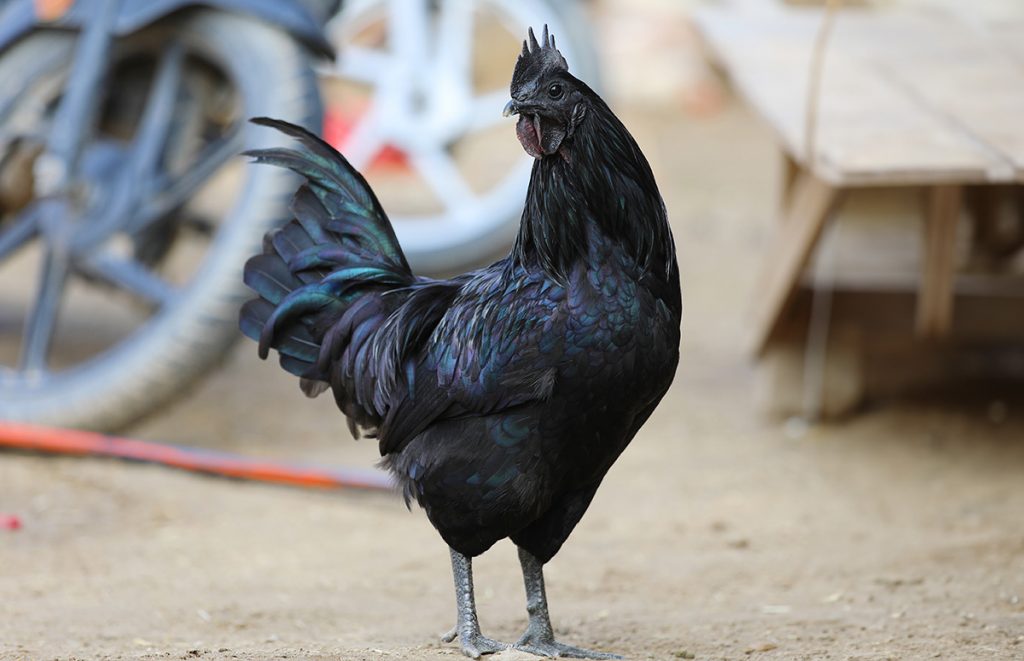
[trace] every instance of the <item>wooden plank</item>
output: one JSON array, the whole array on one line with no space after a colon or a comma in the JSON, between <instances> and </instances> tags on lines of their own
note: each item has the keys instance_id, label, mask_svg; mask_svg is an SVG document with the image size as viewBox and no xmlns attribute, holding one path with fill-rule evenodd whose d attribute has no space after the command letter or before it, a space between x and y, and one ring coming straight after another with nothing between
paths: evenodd
<instances>
[{"instance_id":1,"label":"wooden plank","mask_svg":"<svg viewBox=\"0 0 1024 661\"><path fill-rule=\"evenodd\" d=\"M873 20L858 27L857 56L875 67L880 76L890 80L948 124L953 131L961 131L966 137L987 149L998 159L989 178L993 181L1024 179L1024 131L1020 119L1024 114L1024 62L1019 62L1009 53L991 45L991 37L982 27L968 24L951 15L938 12L900 13L888 21ZM887 45L879 49L877 42Z\"/></svg>"},{"instance_id":2,"label":"wooden plank","mask_svg":"<svg viewBox=\"0 0 1024 661\"><path fill-rule=\"evenodd\" d=\"M959 274L954 278L952 288L955 298L984 298L989 300L1002 299L1008 304L1019 304L1024 301L1024 276L1013 275ZM881 279L873 277L867 273L845 274L831 283L836 292L872 294L912 294L916 296L920 286L921 274L911 278ZM812 289L817 285L810 277L804 276L800 281L800 288Z\"/></svg>"},{"instance_id":3,"label":"wooden plank","mask_svg":"<svg viewBox=\"0 0 1024 661\"><path fill-rule=\"evenodd\" d=\"M958 186L936 186L928 191L928 200L924 222L924 243L923 260L916 315L916 329L918 334L928 339L939 339L948 336L952 325L954 292L956 231L959 223L962 200L962 189Z\"/></svg>"},{"instance_id":4,"label":"wooden plank","mask_svg":"<svg viewBox=\"0 0 1024 661\"><path fill-rule=\"evenodd\" d=\"M818 109L818 131L812 167L819 178L844 186L1010 181L1017 175L1000 152L965 131L944 112L935 112L919 94L910 93L904 80L881 74L878 61L862 56L874 46L886 52L899 47L899 38L915 33L916 23L894 21L895 28L886 28L894 13L847 11L837 19L834 37L827 48ZM705 8L694 15L699 30L740 91L775 130L791 156L808 165L804 135L811 50L821 15L819 11L781 10L742 13L719 8ZM880 38L878 30L888 30L898 38Z\"/></svg>"},{"instance_id":5,"label":"wooden plank","mask_svg":"<svg viewBox=\"0 0 1024 661\"><path fill-rule=\"evenodd\" d=\"M973 25L977 31L982 32L986 41L993 49L1004 54L1016 63L1020 68L1024 70L1024 40L1020 39L1024 31L1024 12L1018 8L1014 13L1001 16L992 16Z\"/></svg>"},{"instance_id":6,"label":"wooden plank","mask_svg":"<svg viewBox=\"0 0 1024 661\"><path fill-rule=\"evenodd\" d=\"M793 188L792 201L786 213L787 218L780 226L772 247L768 252L764 275L761 280L764 288L756 302L753 315L754 351L759 354L763 351L800 278L808 259L837 200L838 192L835 187L805 170L798 175Z\"/></svg>"}]
</instances>

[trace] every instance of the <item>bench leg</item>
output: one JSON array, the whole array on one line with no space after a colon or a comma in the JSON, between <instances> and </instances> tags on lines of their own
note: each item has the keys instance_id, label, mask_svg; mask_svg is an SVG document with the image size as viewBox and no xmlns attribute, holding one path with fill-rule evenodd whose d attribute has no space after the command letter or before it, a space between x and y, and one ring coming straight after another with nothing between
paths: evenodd
<instances>
[{"instance_id":1,"label":"bench leg","mask_svg":"<svg viewBox=\"0 0 1024 661\"><path fill-rule=\"evenodd\" d=\"M951 330L953 314L956 234L961 211L962 187L953 185L941 185L928 189L925 210L921 277L916 308L916 330L919 336L929 339L940 339L947 336Z\"/></svg>"},{"instance_id":2,"label":"bench leg","mask_svg":"<svg viewBox=\"0 0 1024 661\"><path fill-rule=\"evenodd\" d=\"M792 156L785 151L781 150L781 160L779 190L780 190L779 201L779 210L778 219L780 223L787 219L787 212L790 208L793 202L793 194L801 169L799 165Z\"/></svg>"},{"instance_id":3,"label":"bench leg","mask_svg":"<svg viewBox=\"0 0 1024 661\"><path fill-rule=\"evenodd\" d=\"M790 202L784 212L785 220L778 228L773 244L768 253L764 274L760 281L762 285L757 292L752 322L753 326L753 349L758 355L762 352L775 329L798 283L805 266L838 199L838 192L836 188L803 169L797 176L792 186Z\"/></svg>"}]
</instances>

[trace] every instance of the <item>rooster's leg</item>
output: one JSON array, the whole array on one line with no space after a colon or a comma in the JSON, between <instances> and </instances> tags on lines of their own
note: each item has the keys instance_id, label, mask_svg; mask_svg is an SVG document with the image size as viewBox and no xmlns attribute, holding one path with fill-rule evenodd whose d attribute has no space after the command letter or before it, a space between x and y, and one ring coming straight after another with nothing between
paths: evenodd
<instances>
[{"instance_id":1,"label":"rooster's leg","mask_svg":"<svg viewBox=\"0 0 1024 661\"><path fill-rule=\"evenodd\" d=\"M478 658L482 655L498 652L508 648L508 644L490 639L481 635L475 604L471 559L451 548L451 555L457 602L457 626L441 638L445 642L451 642L458 636L464 654L472 658Z\"/></svg>"},{"instance_id":2,"label":"rooster's leg","mask_svg":"<svg viewBox=\"0 0 1024 661\"><path fill-rule=\"evenodd\" d=\"M527 630L514 646L515 649L547 657L560 657L595 659L618 659L623 658L613 654L588 650L560 643L555 641L549 614L543 576L543 565L537 558L523 548L519 548L519 556L522 568L527 597L527 606L529 621Z\"/></svg>"}]
</instances>

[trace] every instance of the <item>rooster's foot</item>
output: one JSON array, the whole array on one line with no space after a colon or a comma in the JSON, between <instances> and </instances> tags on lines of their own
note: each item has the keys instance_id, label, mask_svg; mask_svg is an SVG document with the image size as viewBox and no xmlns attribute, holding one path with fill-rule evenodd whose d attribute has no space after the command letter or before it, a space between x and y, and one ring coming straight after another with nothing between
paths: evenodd
<instances>
[{"instance_id":1,"label":"rooster's foot","mask_svg":"<svg viewBox=\"0 0 1024 661\"><path fill-rule=\"evenodd\" d=\"M509 648L508 644L493 640L482 635L477 617L473 587L471 559L451 548L451 556L456 592L458 612L457 626L442 637L443 642L452 642L458 636L462 651L466 656L476 659L484 655L498 652Z\"/></svg>"},{"instance_id":2,"label":"rooster's foot","mask_svg":"<svg viewBox=\"0 0 1024 661\"><path fill-rule=\"evenodd\" d=\"M485 637L478 631L466 631L463 635L459 631L457 626L452 629L441 637L442 642L449 643L459 638L462 651L466 656L476 659L484 655L499 652L509 648L508 644Z\"/></svg>"},{"instance_id":3,"label":"rooster's foot","mask_svg":"<svg viewBox=\"0 0 1024 661\"><path fill-rule=\"evenodd\" d=\"M518 650L545 657L559 657L593 659L622 659L618 655L584 649L556 642L549 615L542 568L543 564L535 556L520 546L519 556L522 567L527 597L527 608L529 615L528 629L512 647Z\"/></svg>"},{"instance_id":4,"label":"rooster's foot","mask_svg":"<svg viewBox=\"0 0 1024 661\"><path fill-rule=\"evenodd\" d=\"M588 659L620 659L623 657L610 653L602 652L585 649L557 642L552 636L535 635L528 630L512 648L518 650L544 657L558 657Z\"/></svg>"}]
</instances>

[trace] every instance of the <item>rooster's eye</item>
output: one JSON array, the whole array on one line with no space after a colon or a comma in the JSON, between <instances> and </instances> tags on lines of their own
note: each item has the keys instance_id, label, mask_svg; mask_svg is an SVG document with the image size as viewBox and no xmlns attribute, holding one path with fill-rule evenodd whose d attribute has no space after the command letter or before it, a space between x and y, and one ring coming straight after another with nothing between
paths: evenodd
<instances>
[{"instance_id":1,"label":"rooster's eye","mask_svg":"<svg viewBox=\"0 0 1024 661\"><path fill-rule=\"evenodd\" d=\"M556 99L560 98L563 94L563 90L562 86L556 83L551 85L548 90L548 94L552 99Z\"/></svg>"}]
</instances>

